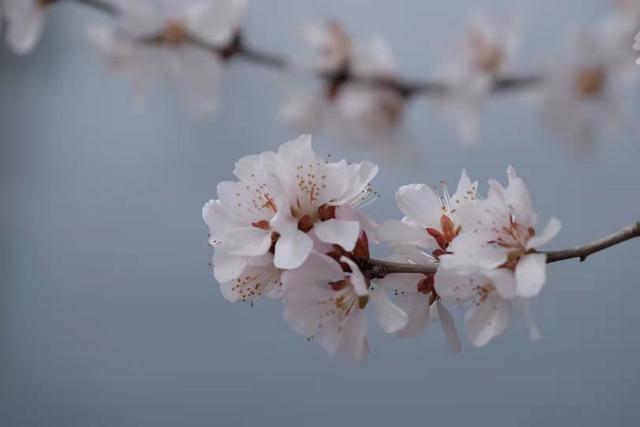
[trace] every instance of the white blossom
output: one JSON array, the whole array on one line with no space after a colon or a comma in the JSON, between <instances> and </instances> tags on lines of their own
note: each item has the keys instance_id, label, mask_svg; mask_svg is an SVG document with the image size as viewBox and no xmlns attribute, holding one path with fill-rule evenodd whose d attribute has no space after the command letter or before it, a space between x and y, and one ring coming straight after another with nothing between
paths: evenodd
<instances>
[{"instance_id":1,"label":"white blossom","mask_svg":"<svg viewBox=\"0 0 640 427\"><path fill-rule=\"evenodd\" d=\"M503 76L513 68L516 55L522 39L522 24L521 19L514 17L503 19L487 14L477 14L472 16L464 40L451 48L447 49L437 75L444 83L448 92L438 98L441 108L447 118L453 120L458 135L464 143L469 144L477 141L480 125L480 117L482 108L491 94L495 80Z\"/></svg>"},{"instance_id":2,"label":"white blossom","mask_svg":"<svg viewBox=\"0 0 640 427\"><path fill-rule=\"evenodd\" d=\"M436 291L445 301L457 303L472 301L472 308L466 319L467 330L472 341L477 345L484 345L493 337L503 332L511 309L508 300L534 297L541 291L546 279L546 255L535 250L551 240L560 230L560 221L553 217L540 233L536 234L537 216L525 184L512 167L507 170L509 183L506 188L496 181L491 181L487 199L467 202L456 213L464 225L460 233L449 245L447 254L440 255L440 267L436 274L435 285Z\"/></svg>"},{"instance_id":3,"label":"white blossom","mask_svg":"<svg viewBox=\"0 0 640 427\"><path fill-rule=\"evenodd\" d=\"M374 38L367 42L354 42L339 24L333 22L326 24L307 27L304 36L308 43L318 54L313 65L313 70L326 76L320 89L314 93L294 90L281 112L285 122L295 129L307 131L322 128L338 136L347 138L384 140L392 138L399 131L406 103L404 96L393 88L379 83L392 80L396 72L395 60L388 44L380 38Z\"/></svg>"},{"instance_id":4,"label":"white blossom","mask_svg":"<svg viewBox=\"0 0 640 427\"><path fill-rule=\"evenodd\" d=\"M638 32L635 37L635 42L634 40L633 48L640 51L640 32ZM639 57L636 61L636 64L640 65L640 59Z\"/></svg>"},{"instance_id":5,"label":"white blossom","mask_svg":"<svg viewBox=\"0 0 640 427\"><path fill-rule=\"evenodd\" d=\"M542 103L544 122L549 129L573 144L580 151L589 150L597 138L604 133L620 129L628 123L633 123L633 119L629 116L632 87L638 83L638 76L631 72L629 65L633 63L629 55L629 40L622 55L615 38L609 33L612 29L608 27L606 31L602 28L584 29L571 34L567 50L559 59L554 59L553 64L545 75ZM627 61L620 60L623 55Z\"/></svg>"},{"instance_id":6,"label":"white blossom","mask_svg":"<svg viewBox=\"0 0 640 427\"><path fill-rule=\"evenodd\" d=\"M203 217L210 230L210 243L215 247L214 266L216 277L220 282L228 282L238 278L248 265L266 263L251 261L257 257L272 256L266 264L274 266L278 269L293 269L302 265L311 252L315 241L338 245L348 251L353 249L360 234L368 225L367 219L354 209L372 199L369 183L377 173L378 167L368 162L349 164L344 160L329 163L312 150L310 136L302 136L281 146L277 153L270 152L244 157L237 162L234 172L239 181L219 183L217 187L218 199L207 203L203 209Z\"/></svg>"},{"instance_id":7,"label":"white blossom","mask_svg":"<svg viewBox=\"0 0 640 427\"><path fill-rule=\"evenodd\" d=\"M351 259L345 256L339 258L340 263L328 256L314 252L300 268L284 272L282 277L284 296L286 301L285 318L292 329L310 339L315 339L332 355L338 352L348 355L356 362L363 360L369 352L367 337L367 323L364 311L366 307L372 306L379 325L384 332L393 333L403 329L407 325L408 317L382 290L375 287L364 277L357 264Z\"/></svg>"},{"instance_id":8,"label":"white blossom","mask_svg":"<svg viewBox=\"0 0 640 427\"><path fill-rule=\"evenodd\" d=\"M0 0L0 19L3 11L6 24L6 39L9 46L15 53L22 54L28 53L34 48L38 41L42 32L44 21L45 9L53 2L46 0Z\"/></svg>"},{"instance_id":9,"label":"white blossom","mask_svg":"<svg viewBox=\"0 0 640 427\"><path fill-rule=\"evenodd\" d=\"M110 67L130 79L138 91L142 92L152 83L160 78L168 78L175 81L184 92L190 109L194 115L206 115L216 112L223 59L219 53L206 47L222 49L229 46L237 35L246 7L246 0L166 0L162 1L142 0L136 1L112 0L119 12L119 22L116 27L96 26L90 28L91 39L104 56Z\"/></svg>"},{"instance_id":10,"label":"white blossom","mask_svg":"<svg viewBox=\"0 0 640 427\"><path fill-rule=\"evenodd\" d=\"M396 200L398 207L405 216L401 221L387 220L377 230L378 238L391 244L393 249L392 260L417 264L434 264L441 255L447 253L449 246L463 227L458 218L457 213L458 208L476 197L477 182L471 182L464 169L455 192L452 197L443 181L440 194L424 184L412 184L401 187L396 193ZM411 336L416 334L428 324L430 318L440 318L442 326L451 348L455 351L459 351L460 346L452 319L446 308L440 303L438 295L434 291L434 274L391 274L375 282L396 295L398 304L410 316L410 322L400 335Z\"/></svg>"}]
</instances>

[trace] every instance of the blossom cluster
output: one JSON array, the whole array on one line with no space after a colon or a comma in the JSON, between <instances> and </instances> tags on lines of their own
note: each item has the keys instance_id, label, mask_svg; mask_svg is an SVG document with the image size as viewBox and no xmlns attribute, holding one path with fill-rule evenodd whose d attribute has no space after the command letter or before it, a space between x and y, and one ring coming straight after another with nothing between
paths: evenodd
<instances>
[{"instance_id":1,"label":"blossom cluster","mask_svg":"<svg viewBox=\"0 0 640 427\"><path fill-rule=\"evenodd\" d=\"M450 194L444 181L438 190L423 184L412 184L399 187L395 199L404 218L376 223L360 209L377 198L370 185L379 168L370 162L327 161L313 150L310 136L303 135L280 146L277 152L266 152L241 158L235 165L234 174L237 180L218 183L217 198L204 204L203 217L209 231L209 244L214 247L213 270L225 298L233 302L242 301L252 303L263 297L282 300L285 305L284 316L292 330L310 339L315 339L331 354L342 352L359 362L368 354L366 313L372 312L383 332L403 336L415 336L432 320L439 320L451 349L458 352L460 345L453 318L446 305L468 306L464 322L469 339L475 346L483 346L505 331L510 322L514 304L521 308L530 325L532 338L539 334L528 313L527 300L539 294L545 283L546 254L536 251L560 231L560 222L553 217L538 233L538 219L525 184L512 167L507 170L507 186L491 179L486 197L480 197L477 184L463 170L455 193ZM390 260L411 265L433 266L425 273L372 274L371 268L370 245L380 241L388 243L391 249Z\"/></svg>"},{"instance_id":2,"label":"blossom cluster","mask_svg":"<svg viewBox=\"0 0 640 427\"><path fill-rule=\"evenodd\" d=\"M260 55L247 55L246 59L289 73L302 69L320 77L320 86L313 91L291 87L289 98L280 110L284 122L304 133L321 129L352 139L385 141L403 134L403 119L409 102L415 94L430 94L445 117L451 119L462 141L472 142L478 139L483 108L493 93L500 90L534 89L542 107L543 121L549 128L573 142L588 146L602 129L623 128L631 122L627 97L640 80L630 48L640 25L640 0L615 1L612 11L594 25L572 32L566 51L554 58L553 65L533 76L518 71L517 61L524 34L524 20L519 16L505 18L484 14L472 15L461 40L446 48L436 74L439 80L431 82L411 82L399 76L391 47L380 37L366 41L354 40L338 20L307 26L301 35L315 55L308 61L289 61L279 57L274 61L256 59ZM161 77L175 81L182 90L193 115L208 115L217 111L224 62L242 54L246 39L242 23L248 0L69 0L113 12L115 24L93 24L89 29L90 38L111 69L127 77L140 93ZM18 54L33 50L41 34L46 11L60 0L0 0L0 16L9 46Z\"/></svg>"}]
</instances>

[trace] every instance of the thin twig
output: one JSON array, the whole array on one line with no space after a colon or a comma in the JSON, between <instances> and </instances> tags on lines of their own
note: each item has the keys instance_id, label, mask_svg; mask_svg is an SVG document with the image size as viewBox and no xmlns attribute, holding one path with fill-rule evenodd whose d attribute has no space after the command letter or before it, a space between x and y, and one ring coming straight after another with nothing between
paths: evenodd
<instances>
[{"instance_id":1,"label":"thin twig","mask_svg":"<svg viewBox=\"0 0 640 427\"><path fill-rule=\"evenodd\" d=\"M577 258L583 261L590 255L631 239L640 237L640 220L635 223L627 226L616 232L587 244L569 249L555 251L541 252L547 256L547 263L552 263L573 258ZM394 273L409 273L428 274L436 272L438 267L438 262L425 265L393 262L375 259L370 259L361 261L361 267L365 276L371 279L384 277L389 274Z\"/></svg>"},{"instance_id":2,"label":"thin twig","mask_svg":"<svg viewBox=\"0 0 640 427\"><path fill-rule=\"evenodd\" d=\"M395 91L404 98L408 98L419 95L428 96L443 96L453 91L450 85L440 81L414 81L399 77L377 78L358 76L347 70L339 70L335 72L313 72L315 76L333 85L339 85L347 83L355 83ZM244 41L238 43L240 39L238 35L228 46L215 46L194 38L189 38L186 42L220 56L224 59L239 58L251 63L278 71L296 69L295 64L283 56L249 46ZM501 93L527 89L539 85L543 80L542 75L533 75L529 76L507 76L495 78L492 87L493 93ZM65 0L87 6L114 16L120 14L115 6L103 0ZM161 43L161 36L143 40L147 42ZM61 0L51 0L56 4Z\"/></svg>"}]
</instances>

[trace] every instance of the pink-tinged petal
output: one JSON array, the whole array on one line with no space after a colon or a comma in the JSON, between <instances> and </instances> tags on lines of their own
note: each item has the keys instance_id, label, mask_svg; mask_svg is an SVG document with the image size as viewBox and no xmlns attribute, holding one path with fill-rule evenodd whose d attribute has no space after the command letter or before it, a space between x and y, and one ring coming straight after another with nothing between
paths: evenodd
<instances>
[{"instance_id":1,"label":"pink-tinged petal","mask_svg":"<svg viewBox=\"0 0 640 427\"><path fill-rule=\"evenodd\" d=\"M387 291L397 295L412 294L417 292L417 284L426 277L422 274L394 273L386 275L384 278L374 280L375 285L380 287Z\"/></svg>"},{"instance_id":2,"label":"pink-tinged petal","mask_svg":"<svg viewBox=\"0 0 640 427\"><path fill-rule=\"evenodd\" d=\"M360 233L360 224L356 221L348 221L333 219L332 219L314 224L314 231L317 237L322 241L326 243L335 244L339 245L346 250L349 251L353 250Z\"/></svg>"},{"instance_id":3,"label":"pink-tinged petal","mask_svg":"<svg viewBox=\"0 0 640 427\"><path fill-rule=\"evenodd\" d=\"M188 28L192 34L196 36L200 39L214 45L225 45L229 42L239 27L242 18L246 10L247 0L225 0L227 1L199 2L189 4L185 11L184 19Z\"/></svg>"},{"instance_id":4,"label":"pink-tinged petal","mask_svg":"<svg viewBox=\"0 0 640 427\"><path fill-rule=\"evenodd\" d=\"M463 168L458 184L456 191L451 198L452 200L452 208L456 210L462 205L467 202L475 199L477 191L477 181L472 183L466 172Z\"/></svg>"},{"instance_id":5,"label":"pink-tinged petal","mask_svg":"<svg viewBox=\"0 0 640 427\"><path fill-rule=\"evenodd\" d=\"M516 295L523 297L532 297L537 295L544 285L546 278L546 255L542 254L530 254L521 258L518 262L515 269L516 289Z\"/></svg>"},{"instance_id":6,"label":"pink-tinged petal","mask_svg":"<svg viewBox=\"0 0 640 427\"><path fill-rule=\"evenodd\" d=\"M466 272L465 270L456 268L452 269L446 268L441 265L438 269L435 276L435 289L439 296L446 302L460 304L468 301L474 298L477 294L476 290L477 286L482 286L483 276L475 272Z\"/></svg>"},{"instance_id":7,"label":"pink-tinged petal","mask_svg":"<svg viewBox=\"0 0 640 427\"><path fill-rule=\"evenodd\" d=\"M215 279L220 283L224 283L238 278L247 266L247 261L245 257L233 255L221 249L216 249L213 256L214 274Z\"/></svg>"},{"instance_id":8,"label":"pink-tinged petal","mask_svg":"<svg viewBox=\"0 0 640 427\"><path fill-rule=\"evenodd\" d=\"M7 42L13 51L18 54L25 54L32 50L35 46L41 34L44 22L44 8L39 5L37 1L15 0L9 0L4 3L7 23Z\"/></svg>"},{"instance_id":9,"label":"pink-tinged petal","mask_svg":"<svg viewBox=\"0 0 640 427\"><path fill-rule=\"evenodd\" d=\"M417 223L421 226L439 228L440 224L440 218L442 214L442 208L440 199L431 188L423 184L411 184L400 187L396 193L396 201L399 209L409 220Z\"/></svg>"},{"instance_id":10,"label":"pink-tinged petal","mask_svg":"<svg viewBox=\"0 0 640 427\"><path fill-rule=\"evenodd\" d=\"M440 321L443 332L447 340L448 346L450 350L454 353L459 353L461 350L461 346L453 318L446 307L438 300L436 304L437 315Z\"/></svg>"},{"instance_id":11,"label":"pink-tinged petal","mask_svg":"<svg viewBox=\"0 0 640 427\"><path fill-rule=\"evenodd\" d=\"M503 264L507 261L508 251L504 248L487 243L486 237L475 233L463 233L453 240L447 250L453 253L440 256L440 263L447 268L462 268L473 267L491 269L496 268Z\"/></svg>"},{"instance_id":12,"label":"pink-tinged petal","mask_svg":"<svg viewBox=\"0 0 640 427\"><path fill-rule=\"evenodd\" d=\"M271 231L251 226L232 230L226 235L223 244L224 249L233 255L248 256L261 256L268 252L272 242Z\"/></svg>"},{"instance_id":13,"label":"pink-tinged petal","mask_svg":"<svg viewBox=\"0 0 640 427\"><path fill-rule=\"evenodd\" d=\"M405 328L409 321L408 315L399 307L391 301L385 293L380 290L375 289L370 293L372 302L377 315L377 320L382 330L386 333L395 333Z\"/></svg>"},{"instance_id":14,"label":"pink-tinged petal","mask_svg":"<svg viewBox=\"0 0 640 427\"><path fill-rule=\"evenodd\" d=\"M238 224L236 223L229 217L221 203L217 200L211 200L203 206L202 214L203 219L209 230L209 244L214 245L222 243L226 234L233 230L238 228Z\"/></svg>"},{"instance_id":15,"label":"pink-tinged petal","mask_svg":"<svg viewBox=\"0 0 640 427\"><path fill-rule=\"evenodd\" d=\"M480 347L484 346L497 336L503 333L510 324L512 307L510 301L503 299L496 295L490 295L480 303L472 305L465 317L465 323L469 339L475 346Z\"/></svg>"},{"instance_id":16,"label":"pink-tinged petal","mask_svg":"<svg viewBox=\"0 0 640 427\"><path fill-rule=\"evenodd\" d=\"M395 220L385 220L376 230L376 235L379 240L393 243L410 244L414 244L422 246L435 246L436 242L431 236L427 234L424 228L401 221Z\"/></svg>"},{"instance_id":17,"label":"pink-tinged petal","mask_svg":"<svg viewBox=\"0 0 640 427\"><path fill-rule=\"evenodd\" d=\"M313 243L311 239L304 233L296 229L292 232L280 236L275 246L274 263L275 266L282 269L294 269L300 266L307 258L312 251Z\"/></svg>"},{"instance_id":18,"label":"pink-tinged petal","mask_svg":"<svg viewBox=\"0 0 640 427\"><path fill-rule=\"evenodd\" d=\"M512 166L508 166L507 172L509 183L505 190L505 199L508 205L512 207L512 214L514 217L516 222L526 228L530 227L534 227L537 221L537 215L533 208L533 205L528 190L523 181L517 174L515 170Z\"/></svg>"},{"instance_id":19,"label":"pink-tinged petal","mask_svg":"<svg viewBox=\"0 0 640 427\"><path fill-rule=\"evenodd\" d=\"M257 186L241 182L234 182L227 181L217 184L217 194L220 201L225 209L234 220L239 223L243 222L248 225L253 222L264 220L270 220L276 213L278 207L273 200L263 193ZM287 205L285 209L290 209Z\"/></svg>"},{"instance_id":20,"label":"pink-tinged petal","mask_svg":"<svg viewBox=\"0 0 640 427\"><path fill-rule=\"evenodd\" d=\"M537 248L545 244L555 237L559 232L561 228L561 222L556 217L552 217L547 224L541 233L536 235L529 240L527 244L527 249Z\"/></svg>"},{"instance_id":21,"label":"pink-tinged petal","mask_svg":"<svg viewBox=\"0 0 640 427\"><path fill-rule=\"evenodd\" d=\"M271 171L277 161L275 152L268 151L258 154L245 156L241 158L236 162L233 173L241 181L252 184L275 184Z\"/></svg>"},{"instance_id":22,"label":"pink-tinged petal","mask_svg":"<svg viewBox=\"0 0 640 427\"><path fill-rule=\"evenodd\" d=\"M509 299L515 297L516 293L516 280L513 271L505 268L497 268L499 269L488 270L483 273L490 279L499 295L503 298Z\"/></svg>"},{"instance_id":23,"label":"pink-tinged petal","mask_svg":"<svg viewBox=\"0 0 640 427\"><path fill-rule=\"evenodd\" d=\"M355 293L361 298L368 298L369 293L366 280L356 263L352 260L344 256L340 258L341 262L348 264L352 271L350 277L350 281Z\"/></svg>"},{"instance_id":24,"label":"pink-tinged petal","mask_svg":"<svg viewBox=\"0 0 640 427\"><path fill-rule=\"evenodd\" d=\"M250 302L254 301L263 295L271 293L273 289L280 287L280 271L271 265L266 266L249 266L235 279L221 284L221 292L226 299L232 302L242 301Z\"/></svg>"},{"instance_id":25,"label":"pink-tinged petal","mask_svg":"<svg viewBox=\"0 0 640 427\"><path fill-rule=\"evenodd\" d=\"M519 298L518 302L521 311L526 322L529 333L529 337L531 341L537 341L541 339L542 335L538 326L531 312L530 304L528 300L523 298Z\"/></svg>"},{"instance_id":26,"label":"pink-tinged petal","mask_svg":"<svg viewBox=\"0 0 640 427\"><path fill-rule=\"evenodd\" d=\"M367 325L366 318L362 310L355 308L349 315L340 334L337 351L350 357L355 363L359 363L363 361L369 353L369 348L367 338Z\"/></svg>"},{"instance_id":27,"label":"pink-tinged petal","mask_svg":"<svg viewBox=\"0 0 640 427\"><path fill-rule=\"evenodd\" d=\"M407 325L396 334L400 337L412 337L416 336L424 330L429 325L430 321L428 300L429 296L415 291L409 294L400 294L394 297L394 301L400 309L406 313L409 318Z\"/></svg>"}]
</instances>

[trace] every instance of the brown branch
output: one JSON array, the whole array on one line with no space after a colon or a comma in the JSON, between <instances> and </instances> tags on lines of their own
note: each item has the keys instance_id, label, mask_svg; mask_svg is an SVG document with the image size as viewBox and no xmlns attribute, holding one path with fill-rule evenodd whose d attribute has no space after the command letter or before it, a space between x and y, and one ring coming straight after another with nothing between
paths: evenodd
<instances>
[{"instance_id":1,"label":"brown branch","mask_svg":"<svg viewBox=\"0 0 640 427\"><path fill-rule=\"evenodd\" d=\"M640 220L635 223L627 226L616 232L587 244L568 249L555 251L541 252L547 256L547 263L552 263L573 258L577 258L583 261L590 255L631 239L640 237ZM436 272L438 267L438 263L424 265L393 262L375 259L361 260L360 265L365 276L371 279L384 277L389 274L394 273L409 273L428 274Z\"/></svg>"},{"instance_id":2,"label":"brown branch","mask_svg":"<svg viewBox=\"0 0 640 427\"><path fill-rule=\"evenodd\" d=\"M374 78L355 75L349 70L337 70L333 72L312 72L315 76L326 81L328 85L337 86L349 83L365 84L374 87L396 91L400 95L405 98L421 95L445 95L451 92L452 88L442 81L421 81L405 79L398 76L383 78ZM218 55L225 60L235 58L242 59L253 64L280 71L295 68L293 63L282 56L246 45L239 34L226 46L216 46L194 38L189 38L188 43ZM493 82L492 89L493 93L501 93L527 89L539 85L544 80L539 74L529 76L505 76L496 78ZM112 5L102 0L50 0L53 4L62 1L78 3L115 16L119 15L119 11ZM161 35L141 41L149 43L161 43Z\"/></svg>"}]
</instances>

